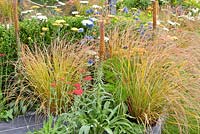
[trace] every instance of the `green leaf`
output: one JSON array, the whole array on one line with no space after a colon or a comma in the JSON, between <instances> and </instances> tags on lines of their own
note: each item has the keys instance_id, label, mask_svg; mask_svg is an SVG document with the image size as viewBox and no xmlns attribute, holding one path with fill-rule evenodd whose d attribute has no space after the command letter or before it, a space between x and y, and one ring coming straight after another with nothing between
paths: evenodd
<instances>
[{"instance_id":1,"label":"green leaf","mask_svg":"<svg viewBox=\"0 0 200 134\"><path fill-rule=\"evenodd\" d=\"M104 128L107 133L109 134L113 134L112 130L108 127L106 127Z\"/></svg>"},{"instance_id":2,"label":"green leaf","mask_svg":"<svg viewBox=\"0 0 200 134\"><path fill-rule=\"evenodd\" d=\"M88 126L82 126L79 131L79 134L89 134L90 128L90 126L86 125Z\"/></svg>"}]
</instances>

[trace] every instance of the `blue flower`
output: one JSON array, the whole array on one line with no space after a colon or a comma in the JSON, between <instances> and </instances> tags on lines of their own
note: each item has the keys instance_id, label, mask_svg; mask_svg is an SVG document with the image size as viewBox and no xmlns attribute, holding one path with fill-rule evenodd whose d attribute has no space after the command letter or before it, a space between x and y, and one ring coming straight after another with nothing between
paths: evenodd
<instances>
[{"instance_id":1,"label":"blue flower","mask_svg":"<svg viewBox=\"0 0 200 134\"><path fill-rule=\"evenodd\" d=\"M124 7L123 10L124 13L128 13L129 12L127 7Z\"/></svg>"},{"instance_id":2,"label":"blue flower","mask_svg":"<svg viewBox=\"0 0 200 134\"><path fill-rule=\"evenodd\" d=\"M134 19L137 21L141 20L137 17Z\"/></svg>"},{"instance_id":3,"label":"blue flower","mask_svg":"<svg viewBox=\"0 0 200 134\"><path fill-rule=\"evenodd\" d=\"M84 32L84 29L83 28L79 28L78 31L80 33Z\"/></svg>"},{"instance_id":4,"label":"blue flower","mask_svg":"<svg viewBox=\"0 0 200 134\"><path fill-rule=\"evenodd\" d=\"M97 11L93 13L96 15L100 15L101 13Z\"/></svg>"},{"instance_id":5,"label":"blue flower","mask_svg":"<svg viewBox=\"0 0 200 134\"><path fill-rule=\"evenodd\" d=\"M94 64L94 60L90 59L88 61L88 65L90 66Z\"/></svg>"},{"instance_id":6,"label":"blue flower","mask_svg":"<svg viewBox=\"0 0 200 134\"><path fill-rule=\"evenodd\" d=\"M90 30L91 29L94 27L94 24L86 24L86 28L87 26Z\"/></svg>"},{"instance_id":7,"label":"blue flower","mask_svg":"<svg viewBox=\"0 0 200 134\"><path fill-rule=\"evenodd\" d=\"M93 9L88 9L87 11L86 9L86 14L92 14L94 12Z\"/></svg>"},{"instance_id":8,"label":"blue flower","mask_svg":"<svg viewBox=\"0 0 200 134\"><path fill-rule=\"evenodd\" d=\"M92 36L87 36L87 35L83 38L89 40L93 40L95 38Z\"/></svg>"},{"instance_id":9,"label":"blue flower","mask_svg":"<svg viewBox=\"0 0 200 134\"><path fill-rule=\"evenodd\" d=\"M85 26L91 29L92 28L94 27L94 23L90 20L83 20L81 23Z\"/></svg>"}]
</instances>

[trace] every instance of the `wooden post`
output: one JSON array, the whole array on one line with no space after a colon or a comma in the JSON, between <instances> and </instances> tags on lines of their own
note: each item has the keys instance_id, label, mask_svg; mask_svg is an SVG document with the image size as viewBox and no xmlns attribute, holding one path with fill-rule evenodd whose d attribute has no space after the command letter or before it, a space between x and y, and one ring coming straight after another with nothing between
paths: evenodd
<instances>
[{"instance_id":1,"label":"wooden post","mask_svg":"<svg viewBox=\"0 0 200 134\"><path fill-rule=\"evenodd\" d=\"M18 0L13 0L13 19L15 30L16 41L17 49L18 57L20 57L21 53L21 46L20 42L19 29L19 25L18 10Z\"/></svg>"},{"instance_id":2,"label":"wooden post","mask_svg":"<svg viewBox=\"0 0 200 134\"><path fill-rule=\"evenodd\" d=\"M153 1L153 28L155 31L157 24L157 0L153 0L152 3Z\"/></svg>"},{"instance_id":3,"label":"wooden post","mask_svg":"<svg viewBox=\"0 0 200 134\"><path fill-rule=\"evenodd\" d=\"M99 56L101 61L104 60L105 56L105 39L104 41L105 35L105 33L104 20L102 15L100 22L100 41L99 52Z\"/></svg>"}]
</instances>

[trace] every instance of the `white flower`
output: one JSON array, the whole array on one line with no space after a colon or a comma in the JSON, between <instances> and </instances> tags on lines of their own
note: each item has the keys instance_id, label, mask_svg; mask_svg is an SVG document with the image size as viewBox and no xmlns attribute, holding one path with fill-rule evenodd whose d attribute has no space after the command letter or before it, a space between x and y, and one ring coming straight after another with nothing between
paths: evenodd
<instances>
[{"instance_id":1,"label":"white flower","mask_svg":"<svg viewBox=\"0 0 200 134\"><path fill-rule=\"evenodd\" d=\"M36 19L41 20L47 20L47 16L41 15L37 16L36 15Z\"/></svg>"},{"instance_id":2,"label":"white flower","mask_svg":"<svg viewBox=\"0 0 200 134\"><path fill-rule=\"evenodd\" d=\"M61 2L62 1L57 1L59 5L65 6L65 3Z\"/></svg>"},{"instance_id":3,"label":"white flower","mask_svg":"<svg viewBox=\"0 0 200 134\"><path fill-rule=\"evenodd\" d=\"M77 11L73 11L72 14L75 15L76 15L80 13Z\"/></svg>"},{"instance_id":4,"label":"white flower","mask_svg":"<svg viewBox=\"0 0 200 134\"><path fill-rule=\"evenodd\" d=\"M41 13L36 13L36 16L41 16L43 14Z\"/></svg>"},{"instance_id":5,"label":"white flower","mask_svg":"<svg viewBox=\"0 0 200 134\"><path fill-rule=\"evenodd\" d=\"M90 21L94 22L98 20L97 18L89 18Z\"/></svg>"},{"instance_id":6,"label":"white flower","mask_svg":"<svg viewBox=\"0 0 200 134\"><path fill-rule=\"evenodd\" d=\"M93 22L89 20L84 20L81 22L84 26L89 25L93 25Z\"/></svg>"},{"instance_id":7,"label":"white flower","mask_svg":"<svg viewBox=\"0 0 200 134\"><path fill-rule=\"evenodd\" d=\"M198 13L199 9L197 8L193 8L191 9L193 13Z\"/></svg>"},{"instance_id":8,"label":"white flower","mask_svg":"<svg viewBox=\"0 0 200 134\"><path fill-rule=\"evenodd\" d=\"M109 38L108 37L104 37L104 41L107 42L109 41ZM100 37L97 38L100 39Z\"/></svg>"},{"instance_id":9,"label":"white flower","mask_svg":"<svg viewBox=\"0 0 200 134\"><path fill-rule=\"evenodd\" d=\"M97 9L102 9L102 7L97 5L93 5L92 8Z\"/></svg>"},{"instance_id":10,"label":"white flower","mask_svg":"<svg viewBox=\"0 0 200 134\"><path fill-rule=\"evenodd\" d=\"M180 24L176 22L173 22L169 20L167 22L171 25L176 26L176 25L180 26Z\"/></svg>"},{"instance_id":11,"label":"white flower","mask_svg":"<svg viewBox=\"0 0 200 134\"><path fill-rule=\"evenodd\" d=\"M83 1L81 0L80 3L81 4L88 4L90 2L88 1Z\"/></svg>"},{"instance_id":12,"label":"white flower","mask_svg":"<svg viewBox=\"0 0 200 134\"><path fill-rule=\"evenodd\" d=\"M96 52L92 50L88 50L85 52L89 55L97 55L97 52Z\"/></svg>"},{"instance_id":13,"label":"white flower","mask_svg":"<svg viewBox=\"0 0 200 134\"><path fill-rule=\"evenodd\" d=\"M109 40L109 38L108 37L104 37L105 42L108 42Z\"/></svg>"},{"instance_id":14,"label":"white flower","mask_svg":"<svg viewBox=\"0 0 200 134\"><path fill-rule=\"evenodd\" d=\"M25 14L33 12L35 10L25 10L27 11L22 11L21 14Z\"/></svg>"},{"instance_id":15,"label":"white flower","mask_svg":"<svg viewBox=\"0 0 200 134\"><path fill-rule=\"evenodd\" d=\"M168 28L164 27L163 30L168 32L170 30Z\"/></svg>"},{"instance_id":16,"label":"white flower","mask_svg":"<svg viewBox=\"0 0 200 134\"><path fill-rule=\"evenodd\" d=\"M171 25L173 25L174 27L175 23L169 20L167 22Z\"/></svg>"}]
</instances>

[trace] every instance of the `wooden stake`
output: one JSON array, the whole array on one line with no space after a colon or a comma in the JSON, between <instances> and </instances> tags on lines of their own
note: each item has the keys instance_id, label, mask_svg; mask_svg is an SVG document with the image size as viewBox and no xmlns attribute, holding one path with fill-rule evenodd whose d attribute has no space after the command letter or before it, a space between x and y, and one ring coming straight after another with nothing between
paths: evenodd
<instances>
[{"instance_id":1,"label":"wooden stake","mask_svg":"<svg viewBox=\"0 0 200 134\"><path fill-rule=\"evenodd\" d=\"M20 42L19 29L19 25L18 10L18 0L13 0L13 20L15 29L15 33L16 39L17 49L18 57L20 57L21 53L21 46Z\"/></svg>"},{"instance_id":2,"label":"wooden stake","mask_svg":"<svg viewBox=\"0 0 200 134\"><path fill-rule=\"evenodd\" d=\"M153 3L153 29L155 30L156 29L157 21L157 0L154 0Z\"/></svg>"}]
</instances>

